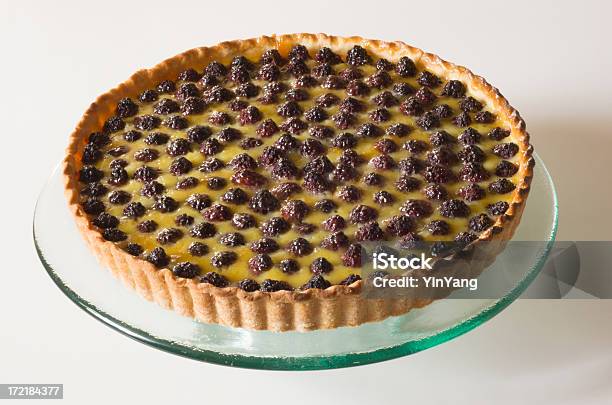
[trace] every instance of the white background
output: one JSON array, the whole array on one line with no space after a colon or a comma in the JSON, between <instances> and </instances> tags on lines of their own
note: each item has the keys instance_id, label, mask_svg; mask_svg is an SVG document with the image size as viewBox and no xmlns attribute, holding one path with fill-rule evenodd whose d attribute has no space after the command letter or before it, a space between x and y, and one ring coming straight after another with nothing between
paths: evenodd
<instances>
[{"instance_id":1,"label":"white background","mask_svg":"<svg viewBox=\"0 0 612 405\"><path fill-rule=\"evenodd\" d=\"M69 132L92 100L142 67L147 67L184 50L225 40L270 33L321 32L405 41L469 67L500 88L526 119L536 149L547 163L557 183L561 204L559 239L610 240L610 181L612 150L612 100L610 7L603 2L469 1L438 2L346 1L194 1L135 2L96 1L0 2L0 128L2 275L0 282L0 383L65 383L65 403L108 403L121 397L121 403L246 403L339 403L600 404L612 403L612 303L603 301L519 301L485 325L449 343L409 357L375 365L334 371L293 373L232 369L184 359L146 347L106 328L73 305L52 283L36 259L31 238L32 213L37 193L63 152Z\"/></svg>"}]
</instances>

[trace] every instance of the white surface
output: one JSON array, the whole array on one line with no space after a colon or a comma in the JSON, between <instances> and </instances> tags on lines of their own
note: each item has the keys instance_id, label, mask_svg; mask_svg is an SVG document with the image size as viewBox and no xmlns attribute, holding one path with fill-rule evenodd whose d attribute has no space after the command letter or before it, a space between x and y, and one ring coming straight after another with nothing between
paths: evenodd
<instances>
[{"instance_id":1,"label":"white surface","mask_svg":"<svg viewBox=\"0 0 612 405\"><path fill-rule=\"evenodd\" d=\"M498 86L526 118L535 146L550 168L560 190L561 216L560 239L609 239L610 222L598 220L598 209L609 204L610 189L593 189L609 171L612 86L612 57L606 39L612 36L609 20L610 8L602 2L450 2L405 2L375 9L380 2L314 1L286 3L236 1L232 2L165 2L158 4L127 2L3 2L0 17L0 46L4 55L0 65L3 156L0 161L5 189L13 191L1 197L3 274L0 284L0 383L48 382L65 383L65 403L107 403L120 396L123 403L241 402L258 403L343 403L603 404L612 402L611 301L519 301L483 327L444 345L413 356L381 364L327 372L290 373L238 370L190 361L140 345L99 324L77 308L55 288L38 263L31 241L31 216L36 195L55 163L59 160L71 129L93 98L126 78L138 68L152 65L166 57L195 46L265 33L309 31L403 40L470 67ZM33 168L24 168L18 148L35 146L26 157ZM585 195L590 206L579 205Z\"/></svg>"}]
</instances>

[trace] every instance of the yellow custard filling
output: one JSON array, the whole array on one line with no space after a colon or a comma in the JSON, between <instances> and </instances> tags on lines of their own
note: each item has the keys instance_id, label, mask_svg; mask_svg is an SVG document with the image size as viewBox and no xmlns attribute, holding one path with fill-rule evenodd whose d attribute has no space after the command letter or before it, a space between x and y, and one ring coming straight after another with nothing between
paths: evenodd
<instances>
[{"instance_id":1,"label":"yellow custard filling","mask_svg":"<svg viewBox=\"0 0 612 405\"><path fill-rule=\"evenodd\" d=\"M108 202L108 194L99 198L105 203L106 212L120 219L117 228L127 234L127 239L118 244L136 243L144 249L143 257L154 248L161 246L172 260L169 266L181 262L190 262L199 266L201 275L214 270L233 283L248 278L261 282L266 279L285 281L295 288L302 286L313 276L309 266L315 258L323 257L333 265L333 271L323 275L331 284L337 284L352 274L359 274L359 268L345 266L340 258L344 250L332 251L320 246L322 240L331 233L322 228L321 224L332 215L341 215L346 221L346 227L342 231L356 244L355 233L360 225L350 223L349 214L356 204L365 204L378 210L378 223L383 227L384 220L401 214L400 208L406 200L417 199L426 200L422 190L428 184L420 173L413 175L421 181L420 188L412 192L400 192L393 186L401 173L397 167L391 170L377 170L368 164L370 159L381 154L373 147L378 140L386 138L393 140L398 146L397 150L388 154L397 162L410 156L426 161L426 153L434 148L430 144L430 135L437 131L446 131L456 139L466 128L454 125L450 118L441 119L441 125L428 131L420 128L415 117L402 113L397 105L387 108L391 117L387 122L374 123L385 131L391 125L401 123L413 128L409 134L401 138L389 134L374 138L360 137L354 149L365 162L357 167L359 175L353 181L345 181L340 185L354 185L361 190L361 199L357 202L344 202L336 195L339 191L313 194L304 189L288 198L305 202L311 208L302 221L317 226L313 233L302 235L293 228L275 237L281 249L269 254L274 264L272 268L257 275L249 270L248 260L256 254L249 247L250 243L264 237L259 227L265 220L282 214L278 211L264 215L252 211L247 204L235 205L223 203L219 198L230 188L240 187L252 196L256 190L231 183L230 179L234 171L228 164L233 157L245 152L257 160L266 146L273 146L284 130L265 138L258 136L255 130L264 119L273 119L278 126L288 119L277 114L277 107L286 101L284 92L278 96L278 103L265 105L257 101L262 94L261 89L259 96L243 100L250 105L258 108L263 118L253 125L240 125L237 112L232 111L226 103L208 104L201 114L184 116L190 124L186 129L174 130L163 125L151 131L140 131L144 135L136 142L127 142L122 135L126 132L135 129L134 118L147 114L158 115L162 121L169 116L154 114L153 107L156 102L146 103L139 101L136 93L132 98L138 105L138 115L123 119L126 124L125 129L110 134L110 143L102 148L104 152L120 146L128 147L128 152L117 158L106 154L94 165L106 174L102 181L110 190L123 190L131 194L131 202L141 202L147 209L144 216L134 219L123 217L124 205L113 205ZM229 126L241 130L242 138L254 137L263 141L260 146L246 150L240 146L240 140L226 143L222 151L214 156L227 164L223 169L209 173L198 172L198 166L208 158L199 151L199 145L192 144L192 151L183 156L193 163L193 169L188 173L178 177L167 171L175 157L167 155L166 145L148 145L144 140L149 132L162 132L173 138L186 138L187 129L197 125L211 126L213 139L221 129ZM433 214L425 218L417 218L415 231L426 241L451 240L460 232L469 231L469 219L480 213L486 213L488 204L512 200L513 193L499 194L487 190L487 185L500 178L495 175L496 167L503 159L490 152L496 144L515 141L513 134L502 140L494 140L486 135L495 127L507 129L505 123L497 120L486 124L473 122L469 125L483 135L477 144L487 155L482 165L492 176L480 184L486 191L484 198L476 201L466 201L470 209L470 216L463 218L444 218L438 209L440 201L430 201L434 209ZM208 195L213 202L226 205L235 213L248 213L256 218L258 226L244 230L236 230L231 221L213 222L218 231L215 236L204 239L193 238L189 233L189 227L176 226L175 216L185 213L195 218L194 225L205 220L200 213L184 203L189 196L196 193ZM393 84L404 81L417 90L422 87L415 77L402 77L392 70L388 72L394 83L383 89L371 88L367 96L352 96L365 104L365 110L355 114L356 124L346 130L338 129L331 117L339 111L338 104L325 109L329 119L308 126L323 125L334 129L334 136L347 132L354 134L360 124L371 122L369 113L379 108L372 100L379 93L392 90ZM155 180L165 186L165 193L180 204L175 212L163 213L153 209L154 199L140 194L143 183L132 179L135 170L144 165L158 169L160 176ZM126 167L130 180L123 186L106 185L111 162L116 159L122 159L128 162ZM304 112L315 105L316 98L327 93L335 94L341 101L348 96L345 89L332 90L316 86L303 89L310 95L307 100L297 102ZM312 253L298 258L287 251L285 246L298 237L306 238L313 247ZM458 161L450 167L458 180L444 185L450 199L462 199L456 192L467 183L458 178L462 162ZM239 256L235 262L225 267L214 267L209 259L217 251L234 251ZM446 81L442 76L441 84L431 90L438 96L434 105L446 104L450 106L454 116L461 112L458 99L439 95ZM184 235L174 243L161 245L156 239L158 232L166 228L180 228ZM247 243L241 246L229 247L219 243L219 236L232 232L240 232ZM443 220L451 227L448 235L431 235L426 227L431 220ZM416 156L401 146L408 140L421 140L429 145L428 150ZM156 149L160 157L150 162L145 163L134 160L134 153L145 148ZM302 180L276 180L270 176L269 169L260 164L255 170L269 179L265 188L270 189L281 183L289 181L301 184ZM229 125L216 126L210 123L209 118L213 112L225 112L233 118ZM299 263L299 271L289 274L283 273L278 266L279 261L290 257ZM373 195L382 189L393 195L395 201L390 205L382 206L373 201ZM324 213L315 209L313 204L322 199L332 199L338 207L334 212ZM188 252L189 245L197 240L210 248L208 254L196 258ZM342 153L341 149L332 147L329 139L319 139L326 147L326 155L334 165ZM182 177L192 176L201 180L195 188L176 190L176 184ZM384 185L369 186L362 182L363 175L374 171L384 178ZM303 157L298 151L291 151L286 156L301 170L311 159ZM146 220L154 220L158 225L157 231L149 233L139 232L137 224ZM227 185L219 190L211 190L205 181L212 176L226 179ZM368 64L359 67L365 79L377 71L376 65ZM296 79L284 71L279 80L292 89ZM307 130L293 136L300 141L311 138ZM255 78L250 81L262 89L269 82ZM463 147L459 141L448 145L456 154ZM337 74L348 67L344 62L332 67ZM479 100L487 111L496 114L487 100ZM173 94L160 94L159 98L169 98L182 102ZM229 80L222 84L231 90L238 85ZM518 165L518 155L505 159ZM317 64L312 58L306 61L311 69ZM518 185L518 174L507 179ZM397 96L401 103L407 96ZM201 91L205 87L196 82ZM176 81L177 88L184 82ZM472 95L468 87L466 96Z\"/></svg>"}]
</instances>

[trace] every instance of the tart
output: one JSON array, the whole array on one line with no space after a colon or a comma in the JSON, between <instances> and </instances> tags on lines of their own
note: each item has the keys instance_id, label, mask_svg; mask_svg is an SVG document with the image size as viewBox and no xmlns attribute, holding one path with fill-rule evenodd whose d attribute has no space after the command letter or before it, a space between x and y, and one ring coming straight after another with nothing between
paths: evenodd
<instances>
[{"instance_id":1,"label":"tart","mask_svg":"<svg viewBox=\"0 0 612 405\"><path fill-rule=\"evenodd\" d=\"M215 46L193 49L133 75L130 79L100 97L90 106L71 137L63 167L68 204L89 247L112 273L147 299L201 321L251 329L306 330L351 326L384 319L429 304L433 299L365 299L361 294L361 244L380 241L455 241L464 246L478 246L481 241L508 241L518 225L529 189L534 160L523 120L496 89L468 70L403 43L309 34L295 34L225 42ZM493 260L499 249L484 249Z\"/></svg>"}]
</instances>

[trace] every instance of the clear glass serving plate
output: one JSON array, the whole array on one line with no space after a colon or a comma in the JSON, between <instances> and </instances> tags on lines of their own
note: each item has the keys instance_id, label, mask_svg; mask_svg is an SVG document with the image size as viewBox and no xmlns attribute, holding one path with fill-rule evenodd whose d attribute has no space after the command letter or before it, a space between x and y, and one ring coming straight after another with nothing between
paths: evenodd
<instances>
[{"instance_id":1,"label":"clear glass serving plate","mask_svg":"<svg viewBox=\"0 0 612 405\"><path fill-rule=\"evenodd\" d=\"M284 332L254 331L201 323L164 309L142 298L122 284L98 263L82 241L66 205L60 171L55 171L41 193L35 209L33 229L35 246L41 262L51 278L64 294L82 309L108 326L138 341L168 352L198 360L230 366L265 369L302 370L340 368L377 362L404 356L438 345L477 327L504 309L524 291L542 268L552 245L557 228L558 212L557 198L552 180L542 161L536 156L536 164L532 188L524 214L513 240L543 241L532 254L510 256L502 253L486 272L494 272L496 267L512 262L512 267L520 270L519 277L500 298L482 299L443 299L417 310L379 322L359 326L308 332Z\"/></svg>"}]
</instances>

